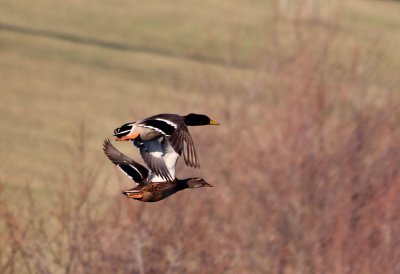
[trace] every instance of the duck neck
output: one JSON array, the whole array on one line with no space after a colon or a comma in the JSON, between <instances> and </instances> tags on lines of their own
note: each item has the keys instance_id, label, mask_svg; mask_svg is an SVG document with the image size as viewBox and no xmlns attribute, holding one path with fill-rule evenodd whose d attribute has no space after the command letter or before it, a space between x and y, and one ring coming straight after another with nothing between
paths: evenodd
<instances>
[{"instance_id":1,"label":"duck neck","mask_svg":"<svg viewBox=\"0 0 400 274\"><path fill-rule=\"evenodd\" d=\"M193 118L192 120L190 115L186 115L185 117L184 115L184 123L188 126L193 126Z\"/></svg>"},{"instance_id":2,"label":"duck neck","mask_svg":"<svg viewBox=\"0 0 400 274\"><path fill-rule=\"evenodd\" d=\"M188 183L188 180L181 180L177 179L177 183L176 187L177 191L179 191L190 187Z\"/></svg>"}]
</instances>

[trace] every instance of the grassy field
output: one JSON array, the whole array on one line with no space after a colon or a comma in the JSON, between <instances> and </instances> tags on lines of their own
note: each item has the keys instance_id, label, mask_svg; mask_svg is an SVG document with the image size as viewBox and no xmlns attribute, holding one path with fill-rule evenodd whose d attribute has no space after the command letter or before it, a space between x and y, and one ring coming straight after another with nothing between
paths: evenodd
<instances>
[{"instance_id":1,"label":"grassy field","mask_svg":"<svg viewBox=\"0 0 400 274\"><path fill-rule=\"evenodd\" d=\"M242 69L228 68L225 53L229 43L229 28L235 29L234 23L226 25L225 16L221 17L218 13L208 15L209 19L197 20L212 7L203 7L202 13L191 4L181 4L165 6L161 3L140 4L138 9L138 3L117 3L105 2L82 6L79 2L61 3L48 2L38 3L35 9L28 8L26 3L2 2L1 70L2 84L1 89L6 98L2 102L2 144L14 153L5 155L10 163L4 170L7 174L6 181L17 180L18 185L31 178L30 174L47 176L49 168L61 168L65 163L65 157L60 151L63 144L72 144L79 124L84 122L92 135L90 145L95 152L104 137L109 137L113 129L121 123L157 112L175 112L178 105L181 113L192 111L207 112L208 106L204 106L205 94L209 92L196 85L196 78L203 77L205 71L213 71L214 78L228 70L236 80L242 73ZM236 24L253 30L258 22L248 22L249 15ZM238 14L241 6L231 7L227 4L221 6L219 10ZM255 5L250 11L258 20L262 20L262 14ZM112 43L129 47L125 50L101 44ZM222 101L226 95L219 92L213 96ZM255 46L250 42L250 47L244 54L249 55ZM97 40L91 44L81 41L88 38ZM250 39L255 42L254 30ZM210 29L214 24L216 30L202 31ZM184 24L190 18L191 25ZM28 151L24 143L30 143ZM191 14L190 10L196 11L197 15ZM114 12L106 12L113 7ZM23 174L29 174L25 179Z\"/></svg>"},{"instance_id":2,"label":"grassy field","mask_svg":"<svg viewBox=\"0 0 400 274\"><path fill-rule=\"evenodd\" d=\"M0 229L4 231L16 230L19 236L5 232L0 242L9 248L0 253L0 273L128 273L196 273L399 273L400 267L394 258L400 253L397 236L400 231L396 211L400 205L394 197L400 193L400 146L399 70L400 64L400 3L396 1L341 1L329 5L317 0L312 13L305 6L305 1L151 1L14 1L5 0L0 3L0 178L1 187ZM123 123L158 113L204 113L222 123L221 127L193 128L191 132L199 151L202 170L191 170L179 164L179 177L201 176L217 187L211 190L180 193L159 204L145 205L121 199L120 191L129 187L131 183L115 170L101 152L102 140L112 137L112 130ZM117 143L119 149L138 159L139 155L126 144ZM33 216L29 210L34 203L38 213ZM72 214L68 220L59 217L66 212ZM40 244L40 236L52 239ZM75 242L84 242L84 246L74 247ZM44 230L42 220L50 223ZM60 239L54 239L54 233L60 233ZM367 251L358 257L363 247Z\"/></svg>"},{"instance_id":3,"label":"grassy field","mask_svg":"<svg viewBox=\"0 0 400 274\"><path fill-rule=\"evenodd\" d=\"M60 151L62 144L72 144L79 123L84 123L91 134L90 148L95 152L103 138L110 136L111 130L121 123L157 112L176 112L177 106L182 114L190 111L209 112L211 116L218 116L223 110L218 105L236 88L236 96L245 94L238 86L253 81L262 73L258 68L269 61L258 58L272 41L271 33L275 27L282 31L278 36L284 43L293 41L291 25L281 21L271 24L274 7L271 3L238 1L234 3L230 1L218 3L177 1L174 5L152 1L144 3L102 1L83 5L78 1L61 2L39 1L33 7L22 1L2 1L1 6L1 87L3 98L1 105L2 153L6 163L3 169L6 182L17 181L11 185L22 185L35 174L34 178L47 175L49 168L62 168L66 159ZM398 87L396 67L400 62L398 48L400 20L397 16L398 4L390 1L361 3L354 1L339 9L339 30L333 54L342 54L346 58L350 46L361 55L368 55L370 50L377 50L377 54L368 58L368 62L375 62L370 81L391 89ZM318 26L304 26L318 31ZM212 99L205 95L212 93ZM240 98L233 96L232 101Z\"/></svg>"}]
</instances>

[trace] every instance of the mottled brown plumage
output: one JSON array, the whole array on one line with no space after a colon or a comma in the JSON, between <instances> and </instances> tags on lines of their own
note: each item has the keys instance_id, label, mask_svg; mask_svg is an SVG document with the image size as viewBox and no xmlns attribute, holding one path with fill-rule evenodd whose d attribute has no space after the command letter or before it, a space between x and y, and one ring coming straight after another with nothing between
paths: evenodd
<instances>
[{"instance_id":1,"label":"mottled brown plumage","mask_svg":"<svg viewBox=\"0 0 400 274\"><path fill-rule=\"evenodd\" d=\"M137 184L137 186L129 190L123 192L127 197L144 202L157 202L175 193L184 189L189 188L211 187L213 186L201 178L189 178L181 180L176 178L172 181L166 181L158 182L152 181L152 176L150 170L134 161L134 160L123 154L114 147L109 140L105 140L103 146L103 150L106 155L111 161L114 164L118 167L130 178Z\"/></svg>"},{"instance_id":2,"label":"mottled brown plumage","mask_svg":"<svg viewBox=\"0 0 400 274\"><path fill-rule=\"evenodd\" d=\"M172 182L151 182L146 184L142 184L130 190L123 192L127 197L144 202L156 202L168 197L173 194L184 189L189 188L211 187L213 186L201 178L189 178L182 180L176 179Z\"/></svg>"}]
</instances>

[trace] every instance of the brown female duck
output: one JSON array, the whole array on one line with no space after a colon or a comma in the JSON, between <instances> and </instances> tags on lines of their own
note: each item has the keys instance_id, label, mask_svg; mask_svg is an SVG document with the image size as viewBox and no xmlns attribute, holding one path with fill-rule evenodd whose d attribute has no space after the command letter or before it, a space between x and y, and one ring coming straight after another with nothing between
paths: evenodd
<instances>
[{"instance_id":1,"label":"brown female duck","mask_svg":"<svg viewBox=\"0 0 400 274\"><path fill-rule=\"evenodd\" d=\"M161 178L153 174L152 171L141 165L120 152L113 146L109 140L105 140L103 146L103 150L107 157L129 177L135 182L137 186L129 190L123 192L127 197L144 202L157 202L175 193L184 189L189 188L211 187L213 186L201 178L189 178L181 180L176 178L172 181L160 181Z\"/></svg>"},{"instance_id":2,"label":"brown female duck","mask_svg":"<svg viewBox=\"0 0 400 274\"><path fill-rule=\"evenodd\" d=\"M152 182L145 184L140 184L136 187L129 190L123 192L127 197L145 202L156 202L161 200L177 192L187 188L213 187L202 178L188 178L183 180L177 179L171 182L170 181L160 182Z\"/></svg>"}]
</instances>

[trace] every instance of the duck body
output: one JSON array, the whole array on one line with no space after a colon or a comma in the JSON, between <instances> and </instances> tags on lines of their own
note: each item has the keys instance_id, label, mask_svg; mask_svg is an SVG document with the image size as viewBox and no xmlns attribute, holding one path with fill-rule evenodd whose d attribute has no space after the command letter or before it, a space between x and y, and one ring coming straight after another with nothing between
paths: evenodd
<instances>
[{"instance_id":1,"label":"duck body","mask_svg":"<svg viewBox=\"0 0 400 274\"><path fill-rule=\"evenodd\" d=\"M185 130L186 126L220 125L219 123L202 114L194 114L193 113L183 116L176 114L160 114L149 117L135 122L127 123L114 130L114 136L116 136L118 140L132 140L138 138L144 141L150 141L158 138L162 136L166 136L168 137L181 130Z\"/></svg>"},{"instance_id":2,"label":"duck body","mask_svg":"<svg viewBox=\"0 0 400 274\"><path fill-rule=\"evenodd\" d=\"M183 154L186 165L198 169L200 165L195 148L194 143L186 126L219 125L219 123L212 120L207 116L202 114L194 114L192 113L185 116L174 114L158 114L135 122L127 123L114 130L114 135L118 141L132 141L135 146L139 148L142 156L147 166L157 175L164 179L172 181L174 177L169 166L175 166L177 158ZM174 159L167 163L162 162L166 159ZM164 157L165 153L169 153L169 157Z\"/></svg>"},{"instance_id":3,"label":"duck body","mask_svg":"<svg viewBox=\"0 0 400 274\"><path fill-rule=\"evenodd\" d=\"M171 182L151 182L147 184L139 185L132 189L122 192L125 195L129 198L137 200L144 202L156 202L166 198L178 192L187 188L195 188L207 186L212 188L212 186L200 178L192 178L181 180L175 178L175 180Z\"/></svg>"},{"instance_id":4,"label":"duck body","mask_svg":"<svg viewBox=\"0 0 400 274\"><path fill-rule=\"evenodd\" d=\"M180 180L176 178L172 180L164 180L155 174L150 170L136 162L116 149L109 140L105 140L103 146L103 151L113 164L115 165L130 178L135 182L136 186L135 187L122 193L129 198L145 202L156 202L166 198L183 189L190 188L211 187L213 186L201 178L189 178Z\"/></svg>"}]
</instances>

